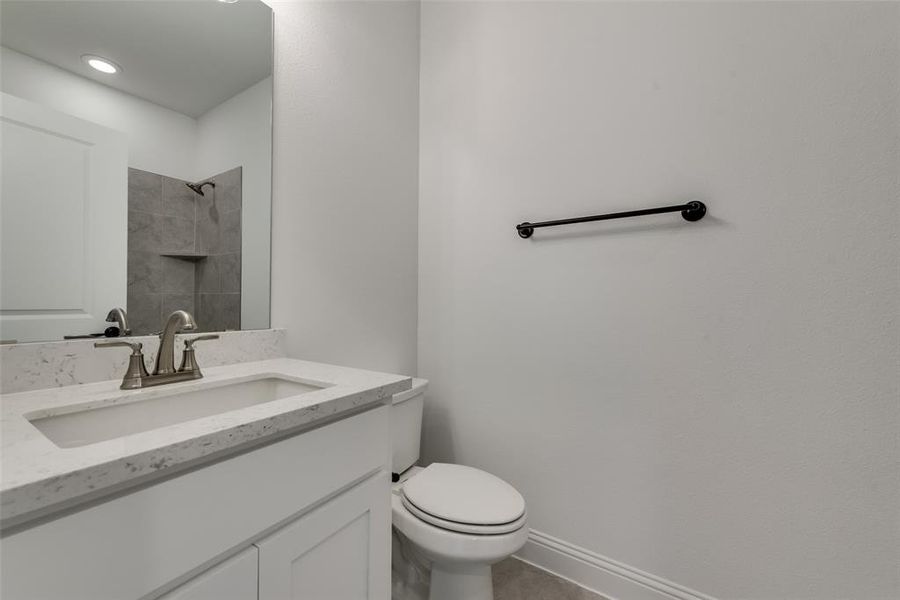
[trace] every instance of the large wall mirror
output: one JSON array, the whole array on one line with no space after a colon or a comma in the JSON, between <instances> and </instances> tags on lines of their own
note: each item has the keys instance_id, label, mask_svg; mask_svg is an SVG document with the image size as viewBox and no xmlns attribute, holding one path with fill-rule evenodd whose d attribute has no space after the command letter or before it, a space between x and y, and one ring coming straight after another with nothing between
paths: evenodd
<instances>
[{"instance_id":1,"label":"large wall mirror","mask_svg":"<svg viewBox=\"0 0 900 600\"><path fill-rule=\"evenodd\" d=\"M0 5L0 121L2 140L2 185L0 189L0 340L22 342L105 335L126 335L109 311L123 307L131 334L142 335L160 331L163 317L178 308L190 311L203 331L268 328L269 322L271 198L272 10L260 0L21 1L1 0Z\"/></svg>"}]
</instances>

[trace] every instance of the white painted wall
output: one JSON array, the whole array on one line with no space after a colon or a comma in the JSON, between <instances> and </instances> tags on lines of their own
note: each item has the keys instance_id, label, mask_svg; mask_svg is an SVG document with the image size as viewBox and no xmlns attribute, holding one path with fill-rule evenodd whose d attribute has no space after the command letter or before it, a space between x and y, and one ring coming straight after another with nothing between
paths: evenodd
<instances>
[{"instance_id":1,"label":"white painted wall","mask_svg":"<svg viewBox=\"0 0 900 600\"><path fill-rule=\"evenodd\" d=\"M242 329L256 329L269 327L270 258L272 149L271 113L272 107L272 78L268 77L207 112L198 119L195 180L242 166L242 270L241 325Z\"/></svg>"},{"instance_id":2,"label":"white painted wall","mask_svg":"<svg viewBox=\"0 0 900 600\"><path fill-rule=\"evenodd\" d=\"M4 47L0 47L0 91L20 97L127 134L129 142L128 166L193 181L196 147L197 121L190 117L95 82Z\"/></svg>"},{"instance_id":3,"label":"white painted wall","mask_svg":"<svg viewBox=\"0 0 900 600\"><path fill-rule=\"evenodd\" d=\"M900 196L900 3L458 3L428 2L422 4L420 115L419 374L431 381L424 440L427 460L447 459L486 468L516 485L528 500L531 527L722 599L883 599L900 597L898 529L900 398L900 249L898 209ZM538 232L531 242L518 239L515 223L682 202L696 196L709 203L710 215L695 225L670 215Z\"/></svg>"},{"instance_id":4,"label":"white painted wall","mask_svg":"<svg viewBox=\"0 0 900 600\"><path fill-rule=\"evenodd\" d=\"M412 374L416 367L417 246L418 58L419 6L417 2L347 2L271 2L275 12L275 41L272 324L286 329L289 355L314 360Z\"/></svg>"}]
</instances>

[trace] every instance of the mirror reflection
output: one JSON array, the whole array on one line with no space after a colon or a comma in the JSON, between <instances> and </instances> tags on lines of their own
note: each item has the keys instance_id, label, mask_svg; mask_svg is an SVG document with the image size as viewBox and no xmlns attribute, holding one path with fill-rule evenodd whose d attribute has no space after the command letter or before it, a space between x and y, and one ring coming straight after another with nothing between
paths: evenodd
<instances>
[{"instance_id":1,"label":"mirror reflection","mask_svg":"<svg viewBox=\"0 0 900 600\"><path fill-rule=\"evenodd\" d=\"M0 134L2 138L2 186L0 198L0 340L21 342L91 336L143 335L159 331L164 317L178 308L192 313L201 331L268 328L271 203L272 12L261 0L107 1L4 1L0 2Z\"/></svg>"}]
</instances>

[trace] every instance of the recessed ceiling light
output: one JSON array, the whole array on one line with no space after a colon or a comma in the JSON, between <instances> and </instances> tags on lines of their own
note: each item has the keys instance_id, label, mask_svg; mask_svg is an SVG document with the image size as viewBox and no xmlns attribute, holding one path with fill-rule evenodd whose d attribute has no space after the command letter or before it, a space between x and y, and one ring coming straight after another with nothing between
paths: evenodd
<instances>
[{"instance_id":1,"label":"recessed ceiling light","mask_svg":"<svg viewBox=\"0 0 900 600\"><path fill-rule=\"evenodd\" d=\"M238 1L239 0L218 0L219 2L224 3L234 3Z\"/></svg>"},{"instance_id":2,"label":"recessed ceiling light","mask_svg":"<svg viewBox=\"0 0 900 600\"><path fill-rule=\"evenodd\" d=\"M108 59L96 55L86 54L81 57L84 62L96 70L106 74L113 74L122 71L120 67Z\"/></svg>"}]
</instances>

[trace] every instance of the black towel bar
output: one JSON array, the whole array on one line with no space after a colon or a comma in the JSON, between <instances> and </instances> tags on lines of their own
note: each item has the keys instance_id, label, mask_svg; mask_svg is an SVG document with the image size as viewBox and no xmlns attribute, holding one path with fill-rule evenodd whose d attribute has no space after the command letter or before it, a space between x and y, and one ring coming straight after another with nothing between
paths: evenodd
<instances>
[{"instance_id":1,"label":"black towel bar","mask_svg":"<svg viewBox=\"0 0 900 600\"><path fill-rule=\"evenodd\" d=\"M706 207L704 203L699 201L692 201L685 204L662 207L606 214L548 221L534 223L524 222L516 226L519 236L526 239L532 236L536 228L556 226L595 221L624 218L680 211L685 220L692 222L702 219L706 213Z\"/></svg>"}]
</instances>

